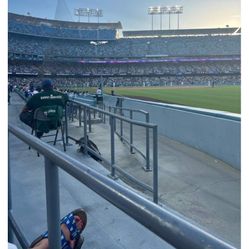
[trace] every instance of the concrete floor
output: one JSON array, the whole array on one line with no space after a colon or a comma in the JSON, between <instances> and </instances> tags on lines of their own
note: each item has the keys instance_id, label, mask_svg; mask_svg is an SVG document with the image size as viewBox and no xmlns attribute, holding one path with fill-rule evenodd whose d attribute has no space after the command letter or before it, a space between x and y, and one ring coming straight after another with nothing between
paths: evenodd
<instances>
[{"instance_id":1,"label":"concrete floor","mask_svg":"<svg viewBox=\"0 0 249 249\"><path fill-rule=\"evenodd\" d=\"M206 154L187 146L171 140L164 136L158 136L159 162L159 204L172 209L184 216L193 223L207 231L239 248L240 248L240 171L236 170L230 166ZM60 170L61 198L61 215L81 205L87 210L89 217L89 223L84 233L86 240L83 248L94 248L98 249L111 248L146 248L150 249L173 248L122 212L65 173ZM46 228L46 214L43 157L37 157L35 151L28 150L28 146L11 136L9 141L12 191L13 201L13 210L30 242ZM115 153L116 165L137 179L151 186L153 172L145 172L142 168L145 164L144 160L138 153L130 154L128 146L115 137ZM97 123L92 126L92 132L88 135L98 146L103 157L110 160L110 137L108 124ZM107 165L102 166L90 157L77 152L77 147L71 139L66 153L92 167L105 175L110 175ZM9 107L9 122L30 132L30 129L19 121L18 116L24 104L23 100L13 93ZM134 143L144 151L144 130L135 127L134 132ZM76 138L83 137L83 128L78 126L77 122L70 123L69 135ZM129 184L137 191L151 200L151 194L120 176L119 184ZM58 143L57 148L62 150L62 145Z\"/></svg>"}]
</instances>

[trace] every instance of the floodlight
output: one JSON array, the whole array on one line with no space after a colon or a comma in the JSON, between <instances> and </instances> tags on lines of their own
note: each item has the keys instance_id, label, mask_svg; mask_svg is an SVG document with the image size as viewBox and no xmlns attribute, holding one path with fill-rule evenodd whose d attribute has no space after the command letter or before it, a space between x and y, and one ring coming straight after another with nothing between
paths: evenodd
<instances>
[{"instance_id":1,"label":"floodlight","mask_svg":"<svg viewBox=\"0 0 249 249\"><path fill-rule=\"evenodd\" d=\"M89 23L90 16L98 17L98 23L99 21L99 17L102 17L103 16L103 12L102 10L97 8L98 9L82 8L78 8L80 9L75 9L74 14L80 18L80 16L86 16L88 17L88 21Z\"/></svg>"},{"instance_id":2,"label":"floodlight","mask_svg":"<svg viewBox=\"0 0 249 249\"><path fill-rule=\"evenodd\" d=\"M97 8L96 11L96 16L101 17L103 16L103 11L102 10Z\"/></svg>"},{"instance_id":3,"label":"floodlight","mask_svg":"<svg viewBox=\"0 0 249 249\"><path fill-rule=\"evenodd\" d=\"M160 15L160 29L162 29L162 15L168 14L169 16L169 30L170 28L170 18L171 14L177 14L178 16L178 30L179 28L179 14L182 14L183 12L183 6L177 5L173 6L150 6L148 9L148 14L151 15L152 15L152 31L153 29L153 15Z\"/></svg>"}]
</instances>

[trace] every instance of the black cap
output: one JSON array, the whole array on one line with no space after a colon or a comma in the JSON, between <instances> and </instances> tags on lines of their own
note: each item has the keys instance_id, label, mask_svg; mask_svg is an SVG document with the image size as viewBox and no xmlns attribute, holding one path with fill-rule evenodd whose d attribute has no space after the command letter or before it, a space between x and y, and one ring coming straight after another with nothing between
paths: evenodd
<instances>
[{"instance_id":1,"label":"black cap","mask_svg":"<svg viewBox=\"0 0 249 249\"><path fill-rule=\"evenodd\" d=\"M42 81L42 86L43 90L44 88L48 88L52 87L52 81L50 79L46 79Z\"/></svg>"}]
</instances>

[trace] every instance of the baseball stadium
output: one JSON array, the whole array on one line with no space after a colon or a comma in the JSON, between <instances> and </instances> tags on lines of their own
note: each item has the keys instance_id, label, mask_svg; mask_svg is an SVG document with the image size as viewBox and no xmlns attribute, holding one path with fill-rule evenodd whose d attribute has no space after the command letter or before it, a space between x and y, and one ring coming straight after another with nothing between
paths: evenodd
<instances>
[{"instance_id":1,"label":"baseball stadium","mask_svg":"<svg viewBox=\"0 0 249 249\"><path fill-rule=\"evenodd\" d=\"M183 14L183 6L148 7L148 13L152 21L152 30L125 30L121 21L111 22L101 22L102 10L98 9L81 8L73 10L79 21L65 21L8 12L8 185L8 241L19 249L36 248L57 249L61 248L130 249L199 249L203 248L224 249L240 249L241 223L240 217L241 207L240 197L241 167L240 157L241 109L241 27L180 29L178 16ZM87 216L87 221L78 235L66 241L67 247L62 247L61 234L66 238L66 233L62 228L61 217L73 210L83 209ZM177 28L153 29L153 19L158 15L177 16ZM21 115L27 107L32 115L32 125L27 126ZM36 100L36 107L39 95L40 106L31 110L31 106ZM59 0L57 6L57 12L61 4L65 7L65 1ZM62 96L66 100L61 107L58 99ZM88 17L88 22L81 22L79 17ZM45 239L49 244L45 247L39 247ZM39 237L44 231L48 231L48 237ZM98 22L90 22L90 17L98 18ZM46 95L48 85L51 92Z\"/></svg>"}]
</instances>

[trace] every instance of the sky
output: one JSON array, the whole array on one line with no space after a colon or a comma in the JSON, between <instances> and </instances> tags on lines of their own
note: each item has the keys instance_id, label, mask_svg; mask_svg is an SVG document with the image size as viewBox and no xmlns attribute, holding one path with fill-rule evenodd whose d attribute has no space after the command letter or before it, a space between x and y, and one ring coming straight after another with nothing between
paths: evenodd
<instances>
[{"instance_id":1,"label":"sky","mask_svg":"<svg viewBox=\"0 0 249 249\"><path fill-rule=\"evenodd\" d=\"M240 27L240 20L241 0L169 0L167 1L157 0L78 0L59 0L63 10L63 19L68 20L79 21L78 17L74 15L74 9L83 8L98 8L103 10L103 17L100 18L100 22L121 22L124 30L148 30L152 29L152 19L151 15L148 15L148 8L151 6L172 6L179 5L183 6L183 14L179 14L179 28L185 29L192 28L221 28L227 25L231 27ZM31 16L51 19L55 18L57 4L58 0L8 0L8 11L14 13L26 15L29 12ZM170 20L170 29L177 29L177 15L171 15ZM165 14L162 18L162 29L169 29L169 16ZM160 29L160 17L158 15L153 17L153 30ZM81 21L87 22L88 21L87 17L81 17ZM90 22L97 22L97 18L91 17Z\"/></svg>"}]
</instances>

